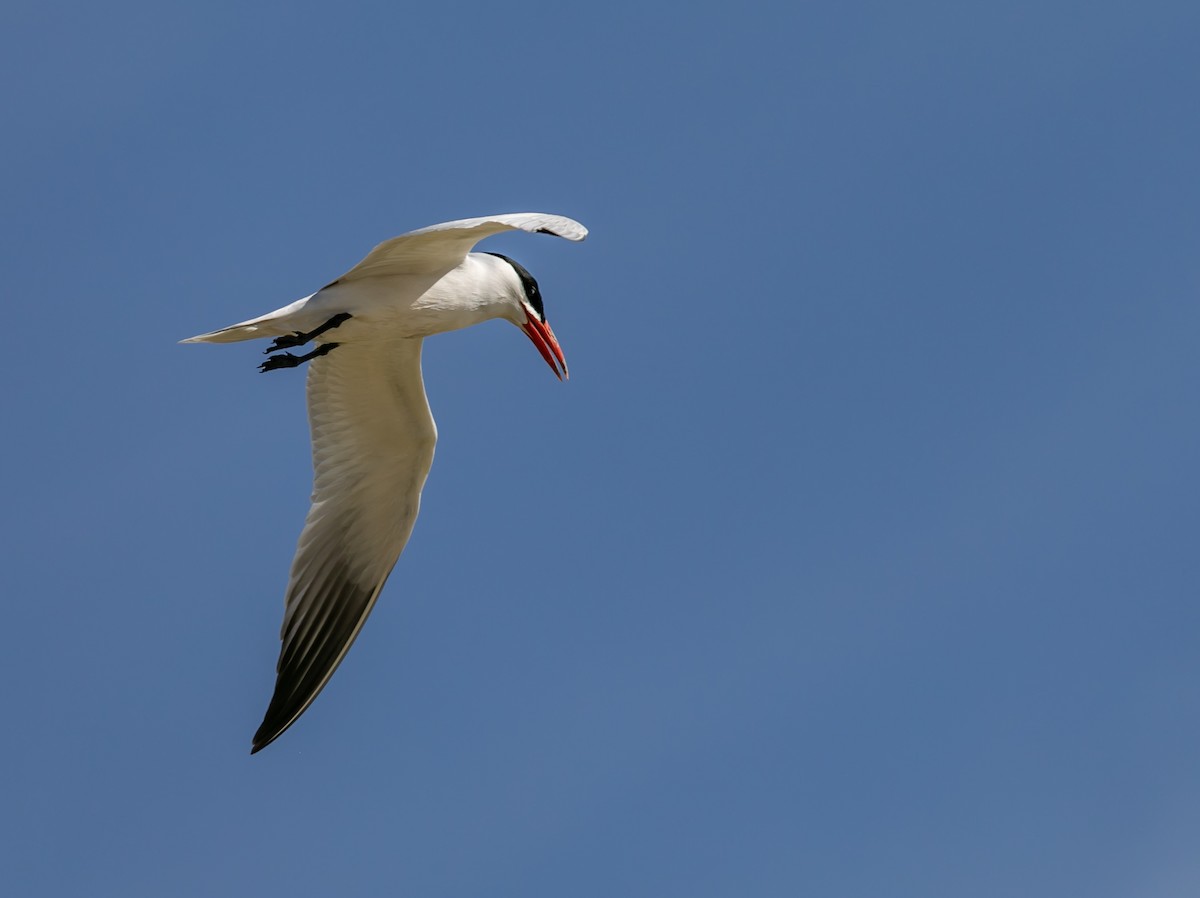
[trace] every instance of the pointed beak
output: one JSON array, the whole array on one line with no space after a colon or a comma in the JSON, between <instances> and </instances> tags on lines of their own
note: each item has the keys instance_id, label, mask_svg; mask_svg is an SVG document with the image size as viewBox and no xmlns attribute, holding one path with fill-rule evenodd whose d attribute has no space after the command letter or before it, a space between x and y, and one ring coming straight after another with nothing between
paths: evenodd
<instances>
[{"instance_id":1,"label":"pointed beak","mask_svg":"<svg viewBox=\"0 0 1200 898\"><path fill-rule=\"evenodd\" d=\"M527 321L522 328L559 379L563 380L569 377L565 360L563 353L554 334L549 325L528 314Z\"/></svg>"}]
</instances>

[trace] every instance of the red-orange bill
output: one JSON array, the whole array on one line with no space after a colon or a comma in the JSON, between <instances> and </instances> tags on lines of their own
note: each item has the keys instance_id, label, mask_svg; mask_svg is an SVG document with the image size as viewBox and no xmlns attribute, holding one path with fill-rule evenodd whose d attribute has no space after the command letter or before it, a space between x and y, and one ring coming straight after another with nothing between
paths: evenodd
<instances>
[{"instance_id":1,"label":"red-orange bill","mask_svg":"<svg viewBox=\"0 0 1200 898\"><path fill-rule=\"evenodd\" d=\"M560 380L569 378L564 355L553 332L548 324L532 316L528 316L527 321L523 328L542 356Z\"/></svg>"}]
</instances>

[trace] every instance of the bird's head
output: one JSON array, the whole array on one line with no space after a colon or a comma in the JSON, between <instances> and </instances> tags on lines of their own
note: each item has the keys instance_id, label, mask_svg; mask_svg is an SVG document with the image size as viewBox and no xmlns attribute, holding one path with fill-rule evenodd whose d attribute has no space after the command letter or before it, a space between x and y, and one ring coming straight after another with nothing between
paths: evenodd
<instances>
[{"instance_id":1,"label":"bird's head","mask_svg":"<svg viewBox=\"0 0 1200 898\"><path fill-rule=\"evenodd\" d=\"M557 340L545 317L542 299L537 282L525 268L513 259L498 253L487 253L505 262L514 276L511 280L511 301L505 317L522 329L560 380L567 379L568 373L565 358Z\"/></svg>"}]
</instances>

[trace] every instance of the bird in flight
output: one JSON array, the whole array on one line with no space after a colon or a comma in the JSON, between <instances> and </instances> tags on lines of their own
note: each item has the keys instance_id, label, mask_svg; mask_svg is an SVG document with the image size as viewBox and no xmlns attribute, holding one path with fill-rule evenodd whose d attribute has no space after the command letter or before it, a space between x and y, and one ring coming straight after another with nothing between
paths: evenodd
<instances>
[{"instance_id":1,"label":"bird in flight","mask_svg":"<svg viewBox=\"0 0 1200 898\"><path fill-rule=\"evenodd\" d=\"M433 459L437 432L424 389L420 362L423 337L501 317L522 328L560 380L568 376L564 355L547 320L537 282L522 265L502 254L471 252L479 240L504 231L520 230L582 241L588 230L570 218L542 213L513 213L448 222L416 230L377 245L357 266L315 293L266 315L181 341L185 343L223 343L273 337L260 371L294 368L308 361L307 396L314 469L313 497L288 578L275 689L261 726L253 737L252 754L272 743L303 714L332 676L364 624L414 527L423 487ZM297 355L287 350L310 346L311 350Z\"/></svg>"}]
</instances>

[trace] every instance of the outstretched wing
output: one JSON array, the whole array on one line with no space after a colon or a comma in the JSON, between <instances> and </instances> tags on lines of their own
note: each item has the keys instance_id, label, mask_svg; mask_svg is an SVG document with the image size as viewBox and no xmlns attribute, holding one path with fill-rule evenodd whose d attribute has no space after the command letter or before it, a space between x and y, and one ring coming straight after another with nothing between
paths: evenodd
<instances>
[{"instance_id":1,"label":"outstretched wing","mask_svg":"<svg viewBox=\"0 0 1200 898\"><path fill-rule=\"evenodd\" d=\"M488 236L510 230L523 230L534 233L546 233L573 241L582 241L587 235L587 228L567 217L543 213L510 213L448 222L423 228L386 241L378 245L357 265L332 283L343 283L364 278L416 274L430 274L449 271L461 263L477 242Z\"/></svg>"},{"instance_id":2,"label":"outstretched wing","mask_svg":"<svg viewBox=\"0 0 1200 898\"><path fill-rule=\"evenodd\" d=\"M313 501L291 566L274 693L260 729L254 735L252 753L261 750L291 726L315 699L343 659L365 621L409 537L418 513L421 491L432 462L436 432L423 387L420 364L421 340L369 340L342 342L335 351L310 363L307 389L314 467Z\"/></svg>"}]
</instances>

